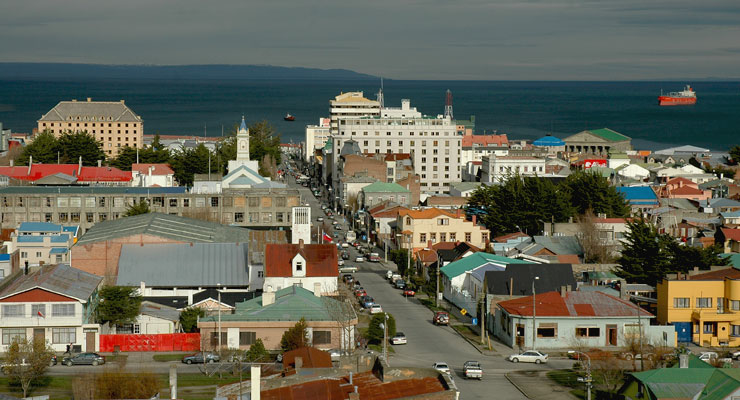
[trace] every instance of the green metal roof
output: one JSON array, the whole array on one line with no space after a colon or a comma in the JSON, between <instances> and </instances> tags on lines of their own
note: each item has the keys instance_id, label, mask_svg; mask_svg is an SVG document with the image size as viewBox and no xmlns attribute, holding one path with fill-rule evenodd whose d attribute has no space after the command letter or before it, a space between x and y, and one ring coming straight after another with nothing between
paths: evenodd
<instances>
[{"instance_id":1,"label":"green metal roof","mask_svg":"<svg viewBox=\"0 0 740 400\"><path fill-rule=\"evenodd\" d=\"M730 260L730 265L731 265L736 268L740 268L740 253L731 253L727 254L722 255Z\"/></svg>"},{"instance_id":2,"label":"green metal roof","mask_svg":"<svg viewBox=\"0 0 740 400\"><path fill-rule=\"evenodd\" d=\"M402 186L396 183L376 182L362 188L362 191L369 193L387 192L400 193L410 193L410 191Z\"/></svg>"},{"instance_id":3,"label":"green metal roof","mask_svg":"<svg viewBox=\"0 0 740 400\"><path fill-rule=\"evenodd\" d=\"M688 356L688 367L691 368L714 368L713 366L701 360L697 355L689 353ZM679 364L677 363L672 367L675 368L679 368Z\"/></svg>"},{"instance_id":4,"label":"green metal roof","mask_svg":"<svg viewBox=\"0 0 740 400\"><path fill-rule=\"evenodd\" d=\"M715 371L715 368L663 368L641 372L632 373L632 376L646 386L651 394L650 398L657 399L686 398L691 398L701 391Z\"/></svg>"},{"instance_id":5,"label":"green metal roof","mask_svg":"<svg viewBox=\"0 0 740 400\"><path fill-rule=\"evenodd\" d=\"M630 138L622 134L612 130L608 128L600 128L602 129L589 130L589 132L597 136L609 141L614 142L619 142L627 140L630 140Z\"/></svg>"},{"instance_id":6,"label":"green metal roof","mask_svg":"<svg viewBox=\"0 0 740 400\"><path fill-rule=\"evenodd\" d=\"M740 370L733 368L721 368L715 369L714 373L707 383L698 399L703 400L719 400L726 399L732 393L740 389Z\"/></svg>"},{"instance_id":7,"label":"green metal roof","mask_svg":"<svg viewBox=\"0 0 740 400\"><path fill-rule=\"evenodd\" d=\"M241 303L237 303L234 314L226 314L221 316L221 321L299 321L302 317L307 321L335 321L336 317L332 310L339 310L345 307L343 303L327 297L320 297L308 290L298 286L291 286L275 292L275 302L263 307L262 302L264 295ZM204 317L200 321L211 322L217 321L218 317ZM352 319L356 317L352 312L348 311Z\"/></svg>"},{"instance_id":8,"label":"green metal roof","mask_svg":"<svg viewBox=\"0 0 740 400\"><path fill-rule=\"evenodd\" d=\"M509 258L488 253L482 252L477 252L469 256L453 262L441 268L441 272L446 276L451 279L464 273L470 271L488 263L492 263L501 265L516 264L526 264L531 262L522 260Z\"/></svg>"},{"instance_id":9,"label":"green metal roof","mask_svg":"<svg viewBox=\"0 0 740 400\"><path fill-rule=\"evenodd\" d=\"M599 175L605 178L609 178L614 173L614 169L606 167L595 166L595 167L590 167L589 172Z\"/></svg>"}]
</instances>

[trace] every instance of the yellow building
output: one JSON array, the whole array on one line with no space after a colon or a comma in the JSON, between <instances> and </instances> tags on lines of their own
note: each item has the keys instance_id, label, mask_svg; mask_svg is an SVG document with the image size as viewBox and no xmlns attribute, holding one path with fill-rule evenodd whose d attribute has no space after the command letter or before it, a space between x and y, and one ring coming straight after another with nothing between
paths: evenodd
<instances>
[{"instance_id":1,"label":"yellow building","mask_svg":"<svg viewBox=\"0 0 740 400\"><path fill-rule=\"evenodd\" d=\"M407 249L411 247L413 252L417 250L429 247L429 243L433 244L439 242L466 242L481 249L485 248L490 236L490 231L478 224L475 218L471 221L467 221L465 215L459 210L455 213L450 212L435 208L430 208L423 210L415 210L401 209L397 217L396 234L402 234L401 247Z\"/></svg>"},{"instance_id":2,"label":"yellow building","mask_svg":"<svg viewBox=\"0 0 740 400\"><path fill-rule=\"evenodd\" d=\"M694 271L688 274L671 275L657 285L658 301L657 321L661 324L671 324L675 326L679 341L689 341L702 346L740 346L740 270L730 267L720 267L707 272Z\"/></svg>"}]
</instances>

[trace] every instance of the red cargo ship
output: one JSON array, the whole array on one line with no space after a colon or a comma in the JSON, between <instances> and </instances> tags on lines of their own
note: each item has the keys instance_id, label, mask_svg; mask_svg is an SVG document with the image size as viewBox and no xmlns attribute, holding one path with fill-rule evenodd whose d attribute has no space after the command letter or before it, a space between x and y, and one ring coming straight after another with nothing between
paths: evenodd
<instances>
[{"instance_id":1,"label":"red cargo ship","mask_svg":"<svg viewBox=\"0 0 740 400\"><path fill-rule=\"evenodd\" d=\"M659 105L662 106L689 105L693 105L697 102L696 94L692 88L688 84L683 91L677 92L671 92L666 95L659 96Z\"/></svg>"}]
</instances>

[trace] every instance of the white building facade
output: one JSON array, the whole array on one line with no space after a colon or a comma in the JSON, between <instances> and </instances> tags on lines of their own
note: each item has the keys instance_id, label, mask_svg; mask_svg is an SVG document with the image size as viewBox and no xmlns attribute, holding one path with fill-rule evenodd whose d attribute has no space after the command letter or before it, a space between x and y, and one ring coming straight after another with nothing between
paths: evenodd
<instances>
[{"instance_id":1,"label":"white building facade","mask_svg":"<svg viewBox=\"0 0 740 400\"><path fill-rule=\"evenodd\" d=\"M492 155L482 157L481 178L481 182L486 183L502 183L509 177L514 175L525 176L530 176L545 175L545 159L543 158L524 156L498 156Z\"/></svg>"},{"instance_id":2,"label":"white building facade","mask_svg":"<svg viewBox=\"0 0 740 400\"><path fill-rule=\"evenodd\" d=\"M336 135L339 131L339 119L346 118L364 116L379 116L380 112L381 106L379 101L370 100L364 97L364 92L352 92L342 93L334 98L334 100L330 100L330 135Z\"/></svg>"},{"instance_id":3,"label":"white building facade","mask_svg":"<svg viewBox=\"0 0 740 400\"><path fill-rule=\"evenodd\" d=\"M316 151L323 148L330 136L330 118L319 118L319 125L307 125L305 129L305 141L306 145L304 149L304 157L305 161L310 162Z\"/></svg>"}]
</instances>

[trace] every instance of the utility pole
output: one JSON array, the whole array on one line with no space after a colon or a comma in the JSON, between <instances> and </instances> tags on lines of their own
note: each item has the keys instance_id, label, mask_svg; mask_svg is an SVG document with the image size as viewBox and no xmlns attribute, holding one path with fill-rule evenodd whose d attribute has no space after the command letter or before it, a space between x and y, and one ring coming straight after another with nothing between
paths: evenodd
<instances>
[{"instance_id":1,"label":"utility pole","mask_svg":"<svg viewBox=\"0 0 740 400\"><path fill-rule=\"evenodd\" d=\"M481 326L481 344L485 344L485 313L487 309L486 300L486 294L485 285L484 283L483 300L483 301L481 305L481 312L480 316Z\"/></svg>"},{"instance_id":2,"label":"utility pole","mask_svg":"<svg viewBox=\"0 0 740 400\"><path fill-rule=\"evenodd\" d=\"M439 307L439 279L441 271L442 261L439 256L438 252L436 252L437 258L436 279L435 303L435 307Z\"/></svg>"},{"instance_id":3,"label":"utility pole","mask_svg":"<svg viewBox=\"0 0 740 400\"><path fill-rule=\"evenodd\" d=\"M220 356L222 346L222 342L221 321L221 285L222 284L218 283L218 316L218 343L219 348L218 350ZM208 360L204 360L205 363Z\"/></svg>"},{"instance_id":4,"label":"utility pole","mask_svg":"<svg viewBox=\"0 0 740 400\"><path fill-rule=\"evenodd\" d=\"M535 282L540 279L539 278L538 276L535 276L532 282L533 302L533 320L532 343L532 350L536 350L536 339L537 335L536 328L536 293Z\"/></svg>"},{"instance_id":5,"label":"utility pole","mask_svg":"<svg viewBox=\"0 0 740 400\"><path fill-rule=\"evenodd\" d=\"M386 365L388 364L387 355L387 341L388 343L387 335L388 315L387 313L384 313L385 319L385 321L383 325L384 332L383 349L383 358L386 363Z\"/></svg>"}]
</instances>

